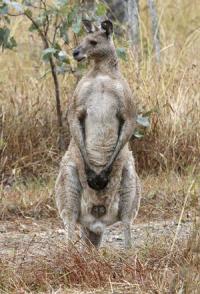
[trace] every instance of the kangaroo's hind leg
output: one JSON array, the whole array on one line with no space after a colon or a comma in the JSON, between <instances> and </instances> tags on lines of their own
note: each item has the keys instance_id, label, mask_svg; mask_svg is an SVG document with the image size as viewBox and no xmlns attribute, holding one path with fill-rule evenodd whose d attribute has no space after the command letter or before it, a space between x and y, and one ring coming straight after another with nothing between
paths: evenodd
<instances>
[{"instance_id":1,"label":"kangaroo's hind leg","mask_svg":"<svg viewBox=\"0 0 200 294\"><path fill-rule=\"evenodd\" d=\"M70 157L67 151L61 162L59 174L56 181L55 190L56 198L56 202L60 216L63 221L66 232L68 242L73 242L75 235L75 226L77 222L80 212L81 186L76 166L74 162L70 158Z\"/></svg>"},{"instance_id":2,"label":"kangaroo's hind leg","mask_svg":"<svg viewBox=\"0 0 200 294\"><path fill-rule=\"evenodd\" d=\"M137 215L137 213L139 209L141 193L140 183L139 178L135 170L134 160L131 153L130 154L129 158L127 161L123 169L122 176L120 192L119 215L119 217L123 224L124 229L125 247L128 248L132 247L131 228L131 224L133 220Z\"/></svg>"},{"instance_id":3,"label":"kangaroo's hind leg","mask_svg":"<svg viewBox=\"0 0 200 294\"><path fill-rule=\"evenodd\" d=\"M102 240L103 235L102 231L101 233L97 233L93 232L87 228L86 227L82 227L81 230L81 234L83 242L87 244L89 247L92 244L93 245L97 248L99 248Z\"/></svg>"}]
</instances>

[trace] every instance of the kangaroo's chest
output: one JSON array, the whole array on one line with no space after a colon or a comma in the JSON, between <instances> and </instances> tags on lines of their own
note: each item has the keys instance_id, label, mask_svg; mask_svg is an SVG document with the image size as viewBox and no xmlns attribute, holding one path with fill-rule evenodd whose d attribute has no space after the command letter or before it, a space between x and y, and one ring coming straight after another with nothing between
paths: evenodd
<instances>
[{"instance_id":1,"label":"kangaroo's chest","mask_svg":"<svg viewBox=\"0 0 200 294\"><path fill-rule=\"evenodd\" d=\"M104 118L109 118L116 114L119 108L121 101L123 97L123 88L119 80L113 79L106 75L99 74L95 77L88 80L83 83L79 92L81 100L85 100L86 107L87 117L91 119L100 120Z\"/></svg>"},{"instance_id":2,"label":"kangaroo's chest","mask_svg":"<svg viewBox=\"0 0 200 294\"><path fill-rule=\"evenodd\" d=\"M87 80L83 82L79 90L79 94L78 96L80 103L84 104L85 114L83 123L84 127L85 144L90 164L96 168L102 168L102 166L105 166L114 150L117 143L119 133L120 123L119 119L118 114L120 107L120 102L123 95L123 90L119 81L111 78L107 75L98 75L95 77Z\"/></svg>"}]
</instances>

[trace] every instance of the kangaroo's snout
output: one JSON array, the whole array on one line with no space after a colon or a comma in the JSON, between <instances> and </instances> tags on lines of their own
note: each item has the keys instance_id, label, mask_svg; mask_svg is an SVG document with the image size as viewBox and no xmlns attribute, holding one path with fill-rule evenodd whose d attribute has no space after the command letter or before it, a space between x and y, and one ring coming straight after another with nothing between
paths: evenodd
<instances>
[{"instance_id":1,"label":"kangaroo's snout","mask_svg":"<svg viewBox=\"0 0 200 294\"><path fill-rule=\"evenodd\" d=\"M75 60L80 61L86 58L87 56L84 54L83 53L80 47L76 47L78 48L75 48L73 52L73 56Z\"/></svg>"}]
</instances>

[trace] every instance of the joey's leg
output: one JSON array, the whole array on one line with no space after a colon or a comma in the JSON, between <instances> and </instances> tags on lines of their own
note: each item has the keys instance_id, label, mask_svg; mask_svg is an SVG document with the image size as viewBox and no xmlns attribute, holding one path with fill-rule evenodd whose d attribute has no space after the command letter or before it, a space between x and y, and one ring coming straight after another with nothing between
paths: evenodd
<instances>
[{"instance_id":1,"label":"joey's leg","mask_svg":"<svg viewBox=\"0 0 200 294\"><path fill-rule=\"evenodd\" d=\"M55 191L56 195L56 202L61 219L62 218L66 232L67 241L71 243L74 241L75 233L75 228L76 224L80 211L81 186L75 164L69 160L69 161L65 158L61 164L60 171L56 181Z\"/></svg>"},{"instance_id":2,"label":"joey's leg","mask_svg":"<svg viewBox=\"0 0 200 294\"><path fill-rule=\"evenodd\" d=\"M97 248L99 248L102 240L103 234L104 233L98 233L98 234L91 231L87 228L86 227L82 227L81 230L81 234L83 242L86 243L89 247L92 244L93 245Z\"/></svg>"},{"instance_id":3,"label":"joey's leg","mask_svg":"<svg viewBox=\"0 0 200 294\"><path fill-rule=\"evenodd\" d=\"M131 224L133 220L136 216L139 208L140 202L141 193L140 192L140 186L139 179L135 171L134 163L133 158L130 157L127 162L123 169L121 185L120 192L119 215L121 222L122 220L124 230L125 246L126 248L130 248L132 245L131 228Z\"/></svg>"}]
</instances>

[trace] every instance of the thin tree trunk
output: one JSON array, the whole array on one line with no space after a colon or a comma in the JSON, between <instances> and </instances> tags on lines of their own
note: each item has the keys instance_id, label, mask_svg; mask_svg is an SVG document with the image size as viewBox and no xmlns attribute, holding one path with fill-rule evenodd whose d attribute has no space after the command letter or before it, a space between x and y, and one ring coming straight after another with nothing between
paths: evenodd
<instances>
[{"instance_id":1,"label":"thin tree trunk","mask_svg":"<svg viewBox=\"0 0 200 294\"><path fill-rule=\"evenodd\" d=\"M160 62L160 43L159 34L158 19L156 7L154 1L155 0L147 0L147 4L149 9L149 12L151 20L152 32L153 38L153 42L156 58L157 62Z\"/></svg>"},{"instance_id":2,"label":"thin tree trunk","mask_svg":"<svg viewBox=\"0 0 200 294\"><path fill-rule=\"evenodd\" d=\"M131 41L132 46L137 48L139 44L140 39L139 34L139 9L138 0L128 0L127 11L128 9L128 16L129 38Z\"/></svg>"},{"instance_id":3,"label":"thin tree trunk","mask_svg":"<svg viewBox=\"0 0 200 294\"><path fill-rule=\"evenodd\" d=\"M109 8L108 11L107 16L113 20L114 20L119 27L120 23L122 26L128 21L127 16L127 0L104 0L107 4Z\"/></svg>"},{"instance_id":4,"label":"thin tree trunk","mask_svg":"<svg viewBox=\"0 0 200 294\"><path fill-rule=\"evenodd\" d=\"M63 124L62 115L60 99L60 88L58 79L56 71L56 67L55 65L52 57L50 57L50 63L51 71L54 83L55 92L56 102L56 107L58 124L59 132L59 139L58 146L59 144L59 149L64 151L66 148L65 139L64 141Z\"/></svg>"},{"instance_id":5,"label":"thin tree trunk","mask_svg":"<svg viewBox=\"0 0 200 294\"><path fill-rule=\"evenodd\" d=\"M53 78L55 91L56 105L57 116L59 133L59 143L58 141L59 149L61 150L65 150L66 148L66 144L64 139L64 135L63 124L61 107L60 98L60 88L58 78L56 71L56 67L52 57L51 56L49 60L50 64L51 72ZM34 24L43 42L44 48L45 49L49 48L49 44L46 36L42 31L35 20L29 14L25 13L26 17Z\"/></svg>"}]
</instances>

